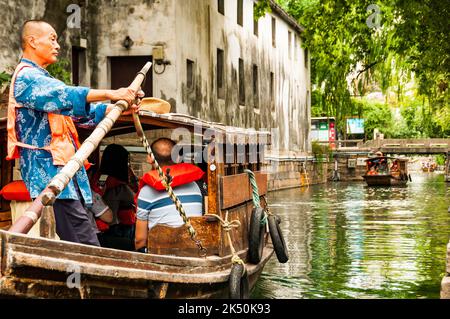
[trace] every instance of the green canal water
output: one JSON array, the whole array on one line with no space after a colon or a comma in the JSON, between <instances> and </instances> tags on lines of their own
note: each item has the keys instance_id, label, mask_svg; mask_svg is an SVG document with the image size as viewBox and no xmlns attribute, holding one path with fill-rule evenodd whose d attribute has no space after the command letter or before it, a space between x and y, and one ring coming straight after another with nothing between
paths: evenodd
<instances>
[{"instance_id":1,"label":"green canal water","mask_svg":"<svg viewBox=\"0 0 450 319\"><path fill-rule=\"evenodd\" d=\"M331 183L327 185L316 185L306 189L292 189L270 193L268 199L272 210L282 218L281 226L289 249L290 259L286 264L279 264L275 256L267 263L252 295L253 298L421 298L439 298L441 280L445 273L446 246L449 240L450 230L450 215L447 211L450 201L450 185L445 183L443 175L428 174L412 175L413 182L406 187L390 188L384 187L380 188L368 187L363 183Z\"/></svg>"}]
</instances>

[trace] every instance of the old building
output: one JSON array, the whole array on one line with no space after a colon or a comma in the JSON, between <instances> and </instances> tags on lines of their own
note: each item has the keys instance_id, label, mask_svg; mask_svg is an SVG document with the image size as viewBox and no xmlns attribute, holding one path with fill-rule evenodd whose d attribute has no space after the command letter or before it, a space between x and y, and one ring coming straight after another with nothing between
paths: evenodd
<instances>
[{"instance_id":1,"label":"old building","mask_svg":"<svg viewBox=\"0 0 450 319\"><path fill-rule=\"evenodd\" d=\"M63 58L71 62L73 83L100 88L115 88L128 85L145 61L153 61L153 73L147 78L145 89L147 94L167 100L171 103L173 112L183 113L233 126L271 129L274 137L272 158L304 158L310 151L310 72L308 51L302 48L302 28L276 4L272 2L272 10L258 20L254 19L254 0L131 0L127 1L109 0L21 0L21 6L11 0L0 0L0 11L9 13L1 31L0 71L11 72L20 55L19 32L21 24L28 19L43 19L54 25L59 35Z\"/></svg>"}]
</instances>

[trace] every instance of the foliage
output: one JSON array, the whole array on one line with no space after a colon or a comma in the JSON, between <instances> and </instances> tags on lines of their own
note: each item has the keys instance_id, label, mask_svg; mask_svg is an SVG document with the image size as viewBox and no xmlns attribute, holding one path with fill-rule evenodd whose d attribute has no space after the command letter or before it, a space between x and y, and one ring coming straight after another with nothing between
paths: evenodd
<instances>
[{"instance_id":1,"label":"foliage","mask_svg":"<svg viewBox=\"0 0 450 319\"><path fill-rule=\"evenodd\" d=\"M12 75L11 77L11 75L3 71L3 72L0 73L0 89L4 84L8 84L11 80Z\"/></svg>"},{"instance_id":2,"label":"foliage","mask_svg":"<svg viewBox=\"0 0 450 319\"><path fill-rule=\"evenodd\" d=\"M71 80L70 63L67 59L62 59L57 62L47 67L47 71L54 77L64 82L65 83L70 85L72 82Z\"/></svg>"},{"instance_id":3,"label":"foliage","mask_svg":"<svg viewBox=\"0 0 450 319\"><path fill-rule=\"evenodd\" d=\"M445 165L446 160L446 156L442 154L439 154L435 156L436 162L436 164L440 166Z\"/></svg>"},{"instance_id":4,"label":"foliage","mask_svg":"<svg viewBox=\"0 0 450 319\"><path fill-rule=\"evenodd\" d=\"M255 1L254 11L254 15L255 19L258 19L262 17L267 13L265 12L271 12L270 1L268 0L264 0L256 2Z\"/></svg>"},{"instance_id":5,"label":"foliage","mask_svg":"<svg viewBox=\"0 0 450 319\"><path fill-rule=\"evenodd\" d=\"M345 127L344 119L355 113L362 113L364 106L351 97L356 96L363 96L370 92L382 91L386 97L393 93L397 96L394 107L402 109L401 115L416 115L403 120L402 134L410 135L423 134L431 137L448 136L450 129L450 112L448 102L449 93L448 84L450 69L450 42L448 38L450 5L449 1L423 0L391 0L387 1L359 0L276 0L279 4L291 14L306 29L302 36L303 46L311 52L312 111L314 115L336 116L338 130L343 131ZM370 115L369 123L383 128L385 123L392 120L381 118L382 114L388 115L387 109L370 107L365 113ZM417 101L404 101L408 83L413 82L418 84L413 96ZM371 121L379 118L378 124ZM387 131L387 136L396 133ZM415 129L409 133L410 126ZM263 4L270 0L262 0Z\"/></svg>"},{"instance_id":6,"label":"foliage","mask_svg":"<svg viewBox=\"0 0 450 319\"><path fill-rule=\"evenodd\" d=\"M314 156L318 161L318 162L322 162L325 159L330 159L332 155L332 151L329 145L323 145L316 141L313 141L312 144L312 152Z\"/></svg>"}]
</instances>

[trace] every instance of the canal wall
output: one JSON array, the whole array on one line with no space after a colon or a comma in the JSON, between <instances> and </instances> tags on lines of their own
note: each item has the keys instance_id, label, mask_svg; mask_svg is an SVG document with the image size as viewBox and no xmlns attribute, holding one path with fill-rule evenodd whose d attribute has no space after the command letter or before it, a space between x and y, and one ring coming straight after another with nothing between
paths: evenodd
<instances>
[{"instance_id":1,"label":"canal wall","mask_svg":"<svg viewBox=\"0 0 450 319\"><path fill-rule=\"evenodd\" d=\"M329 180L350 181L364 181L363 176L366 171L366 163L365 161L368 157L368 152L353 152L351 153L336 153L331 161L328 166L329 171L328 172Z\"/></svg>"},{"instance_id":2,"label":"canal wall","mask_svg":"<svg viewBox=\"0 0 450 319\"><path fill-rule=\"evenodd\" d=\"M328 161L320 162L313 158L309 158L301 160L270 159L264 166L262 170L268 174L268 190L271 191L299 187L306 187L310 185L326 183L329 178L329 165Z\"/></svg>"},{"instance_id":3,"label":"canal wall","mask_svg":"<svg viewBox=\"0 0 450 319\"><path fill-rule=\"evenodd\" d=\"M441 293L440 295L441 299L450 299L450 241L447 247L447 256L446 261L447 259L446 268L446 276L442 279L441 286Z\"/></svg>"}]
</instances>

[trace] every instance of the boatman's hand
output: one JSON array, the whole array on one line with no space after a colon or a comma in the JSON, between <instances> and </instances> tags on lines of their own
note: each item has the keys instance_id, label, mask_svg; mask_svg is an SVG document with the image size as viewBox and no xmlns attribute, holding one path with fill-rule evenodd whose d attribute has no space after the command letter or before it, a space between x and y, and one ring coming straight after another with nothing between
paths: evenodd
<instances>
[{"instance_id":1,"label":"boatman's hand","mask_svg":"<svg viewBox=\"0 0 450 319\"><path fill-rule=\"evenodd\" d=\"M122 100L127 101L128 105L132 105L134 100L135 100L137 93L136 91L128 87L129 88L122 88L115 90L109 90L107 93L107 98L114 102L117 101Z\"/></svg>"},{"instance_id":2,"label":"boatman's hand","mask_svg":"<svg viewBox=\"0 0 450 319\"><path fill-rule=\"evenodd\" d=\"M141 100L145 95L144 91L140 90L139 90L135 99L132 104L127 110L122 113L124 115L131 115L132 113L133 112L137 113L139 111Z\"/></svg>"}]
</instances>

